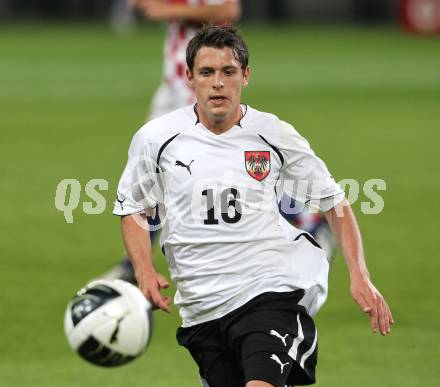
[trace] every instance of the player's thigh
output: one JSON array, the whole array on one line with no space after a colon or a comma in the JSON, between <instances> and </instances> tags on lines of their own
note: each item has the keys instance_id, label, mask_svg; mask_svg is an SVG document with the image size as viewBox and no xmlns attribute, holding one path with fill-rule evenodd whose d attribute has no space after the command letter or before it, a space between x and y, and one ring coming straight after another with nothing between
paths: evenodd
<instances>
[{"instance_id":1,"label":"player's thigh","mask_svg":"<svg viewBox=\"0 0 440 387\"><path fill-rule=\"evenodd\" d=\"M245 387L275 387L271 384L266 382L258 381L250 381L248 382L247 382Z\"/></svg>"},{"instance_id":2,"label":"player's thigh","mask_svg":"<svg viewBox=\"0 0 440 387\"><path fill-rule=\"evenodd\" d=\"M222 337L218 330L217 320L212 322L203 323L193 327L185 328L179 328L177 332L177 339L179 343L187 349L198 366L203 386L214 387L223 387L227 386L234 387L244 387L244 382L243 375L233 352L229 350L222 339Z\"/></svg>"},{"instance_id":3,"label":"player's thigh","mask_svg":"<svg viewBox=\"0 0 440 387\"><path fill-rule=\"evenodd\" d=\"M190 353L198 366L202 384L203 387L244 387L244 379L238 363L235 359L233 354L229 352L220 352L216 350L209 349L197 349L191 348Z\"/></svg>"},{"instance_id":4,"label":"player's thigh","mask_svg":"<svg viewBox=\"0 0 440 387\"><path fill-rule=\"evenodd\" d=\"M315 370L317 359L317 332L312 318L304 312L284 311L267 311L259 320L268 319L260 324L254 324L253 330L236 340L235 345L236 357L240 360L245 382L254 381L263 381L277 386L311 384L315 382ZM257 318L257 314L251 316ZM253 323L248 321L246 325Z\"/></svg>"},{"instance_id":5,"label":"player's thigh","mask_svg":"<svg viewBox=\"0 0 440 387\"><path fill-rule=\"evenodd\" d=\"M211 362L208 367L200 368L199 369L201 376L207 383L209 387L244 387L244 380L243 375L236 360L235 359L232 354L224 353L217 356L215 360Z\"/></svg>"},{"instance_id":6,"label":"player's thigh","mask_svg":"<svg viewBox=\"0 0 440 387\"><path fill-rule=\"evenodd\" d=\"M283 387L287 384L287 379L292 367L292 360L288 354L288 348L280 343L278 343L268 334L264 332L255 332L247 335L241 339L241 343L239 344L240 360L244 374L244 379L247 387L254 386L258 386L257 381L266 383L276 387Z\"/></svg>"}]
</instances>

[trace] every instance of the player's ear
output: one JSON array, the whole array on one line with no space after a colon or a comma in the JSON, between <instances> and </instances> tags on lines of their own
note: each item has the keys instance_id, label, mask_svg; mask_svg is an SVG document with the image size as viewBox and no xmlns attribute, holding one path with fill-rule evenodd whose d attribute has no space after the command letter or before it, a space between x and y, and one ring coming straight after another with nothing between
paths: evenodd
<instances>
[{"instance_id":1,"label":"player's ear","mask_svg":"<svg viewBox=\"0 0 440 387\"><path fill-rule=\"evenodd\" d=\"M248 65L243 71L243 85L244 87L248 85L250 76L250 69Z\"/></svg>"},{"instance_id":2,"label":"player's ear","mask_svg":"<svg viewBox=\"0 0 440 387\"><path fill-rule=\"evenodd\" d=\"M188 83L192 90L193 88L194 90L193 81L193 75L187 66L186 71L186 75L188 82Z\"/></svg>"}]
</instances>

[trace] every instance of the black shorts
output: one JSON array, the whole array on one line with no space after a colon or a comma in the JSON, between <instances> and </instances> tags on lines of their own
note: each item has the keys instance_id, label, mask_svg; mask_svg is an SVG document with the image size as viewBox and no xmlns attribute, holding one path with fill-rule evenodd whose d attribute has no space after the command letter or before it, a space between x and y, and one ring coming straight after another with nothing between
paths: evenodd
<instances>
[{"instance_id":1,"label":"black shorts","mask_svg":"<svg viewBox=\"0 0 440 387\"><path fill-rule=\"evenodd\" d=\"M313 320L306 312L305 308L298 304L305 292L301 290L293 292L281 293L272 292L261 294L236 310L218 319L186 328L177 328L177 342L188 349L198 366L201 377L205 379L210 387L244 387L247 382L253 380L261 380L278 387L289 385L309 385L315 383L315 368L317 361L317 333Z\"/></svg>"}]
</instances>

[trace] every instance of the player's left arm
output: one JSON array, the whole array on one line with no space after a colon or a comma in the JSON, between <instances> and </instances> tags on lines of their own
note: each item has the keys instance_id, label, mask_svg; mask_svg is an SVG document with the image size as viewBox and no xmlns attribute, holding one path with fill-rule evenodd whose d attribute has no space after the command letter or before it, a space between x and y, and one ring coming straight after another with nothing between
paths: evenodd
<instances>
[{"instance_id":1,"label":"player's left arm","mask_svg":"<svg viewBox=\"0 0 440 387\"><path fill-rule=\"evenodd\" d=\"M371 282L369 273L365 261L360 231L357 222L350 205L345 198L337 205L324 213L329 224L338 240L349 269L351 293L353 298L360 306L364 312L370 314L371 327L374 333L379 329L381 334L385 336L390 332L390 326L394 321L389 306L382 295Z\"/></svg>"},{"instance_id":2,"label":"player's left arm","mask_svg":"<svg viewBox=\"0 0 440 387\"><path fill-rule=\"evenodd\" d=\"M227 22L233 22L239 19L241 12L240 1L230 1L223 4L210 4L194 5L176 4L160 0L132 0L132 4L142 12L148 19L158 21L165 21L177 19L183 19L198 22L208 22L212 23Z\"/></svg>"}]
</instances>

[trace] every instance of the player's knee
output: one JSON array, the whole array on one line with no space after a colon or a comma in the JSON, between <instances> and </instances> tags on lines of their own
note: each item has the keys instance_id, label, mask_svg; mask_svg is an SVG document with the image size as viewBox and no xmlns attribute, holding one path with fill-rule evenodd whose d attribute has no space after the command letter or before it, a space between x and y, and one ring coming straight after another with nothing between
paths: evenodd
<instances>
[{"instance_id":1,"label":"player's knee","mask_svg":"<svg viewBox=\"0 0 440 387\"><path fill-rule=\"evenodd\" d=\"M257 380L253 380L246 383L246 387L275 387L275 386L269 383L263 381Z\"/></svg>"}]
</instances>

